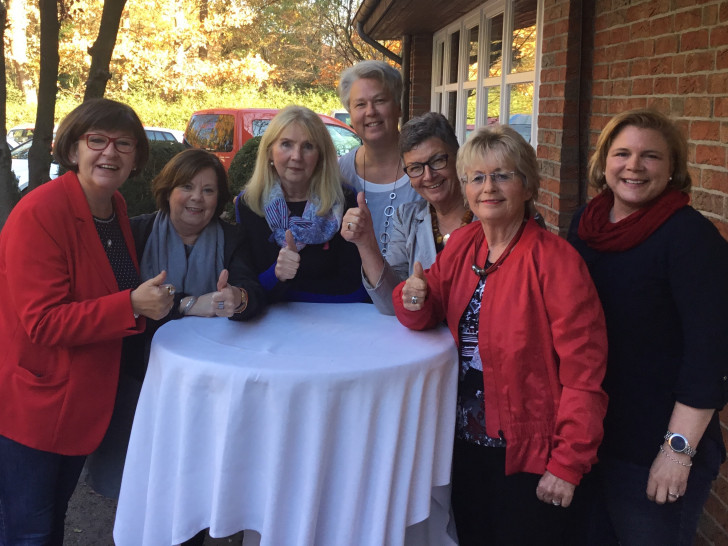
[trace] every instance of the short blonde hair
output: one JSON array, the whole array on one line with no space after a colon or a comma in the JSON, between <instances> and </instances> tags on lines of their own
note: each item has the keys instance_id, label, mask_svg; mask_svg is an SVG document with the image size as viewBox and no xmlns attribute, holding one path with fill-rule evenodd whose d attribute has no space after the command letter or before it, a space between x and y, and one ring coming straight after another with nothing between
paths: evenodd
<instances>
[{"instance_id":1,"label":"short blonde hair","mask_svg":"<svg viewBox=\"0 0 728 546\"><path fill-rule=\"evenodd\" d=\"M465 173L473 164L488 154L494 154L499 160L513 164L517 175L521 177L525 188L531 191L531 198L526 201L526 208L530 217L534 216L536 211L534 203L540 186L540 177L535 150L517 131L507 125L491 125L478 128L460 149L457 156L457 171L463 187L466 183Z\"/></svg>"},{"instance_id":2,"label":"short blonde hair","mask_svg":"<svg viewBox=\"0 0 728 546\"><path fill-rule=\"evenodd\" d=\"M336 152L330 135L320 117L307 107L292 105L281 110L271 121L263 135L258 150L255 169L244 190L244 200L248 207L260 216L264 216L263 203L279 178L271 161L271 149L282 133L289 125L296 124L305 132L308 139L316 146L319 153L318 161L311 178L309 194L317 197L319 205L318 215L322 216L328 213L335 205L344 203L344 197Z\"/></svg>"},{"instance_id":3,"label":"short blonde hair","mask_svg":"<svg viewBox=\"0 0 728 546\"><path fill-rule=\"evenodd\" d=\"M340 80L337 90L340 100L345 109L350 112L350 96L351 88L356 81L360 79L371 79L379 82L392 96L398 108L401 109L403 85L402 77L399 71L390 65L383 61L375 60L364 60L344 70L340 76Z\"/></svg>"},{"instance_id":4,"label":"short blonde hair","mask_svg":"<svg viewBox=\"0 0 728 546\"><path fill-rule=\"evenodd\" d=\"M687 168L687 142L684 136L675 123L662 113L651 109L636 109L619 114L612 118L606 125L598 138L595 151L589 160L588 169L588 179L590 184L600 190L606 185L605 171L608 152L617 136L625 127L630 126L642 129L651 129L660 133L666 141L670 154L671 179L666 187L687 193L691 190L692 181Z\"/></svg>"}]
</instances>

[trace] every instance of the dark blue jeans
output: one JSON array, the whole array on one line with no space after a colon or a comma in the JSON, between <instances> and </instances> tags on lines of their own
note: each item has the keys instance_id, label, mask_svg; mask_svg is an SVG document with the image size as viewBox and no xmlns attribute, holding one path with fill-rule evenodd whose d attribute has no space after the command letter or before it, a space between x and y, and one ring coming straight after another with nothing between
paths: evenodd
<instances>
[{"instance_id":1,"label":"dark blue jeans","mask_svg":"<svg viewBox=\"0 0 728 546\"><path fill-rule=\"evenodd\" d=\"M712 442L704 442L705 460L708 464L694 465L691 469L685 494L673 503L658 504L649 500L646 495L649 468L604 456L595 468L596 495L592 513L588 544L592 546L646 546L657 545L690 546L694 543L698 522L721 462L720 449Z\"/></svg>"},{"instance_id":2,"label":"dark blue jeans","mask_svg":"<svg viewBox=\"0 0 728 546\"><path fill-rule=\"evenodd\" d=\"M73 493L85 462L85 456L65 456L33 449L13 441L0 435L0 546L62 546L63 542L65 516L69 500Z\"/></svg>"}]
</instances>

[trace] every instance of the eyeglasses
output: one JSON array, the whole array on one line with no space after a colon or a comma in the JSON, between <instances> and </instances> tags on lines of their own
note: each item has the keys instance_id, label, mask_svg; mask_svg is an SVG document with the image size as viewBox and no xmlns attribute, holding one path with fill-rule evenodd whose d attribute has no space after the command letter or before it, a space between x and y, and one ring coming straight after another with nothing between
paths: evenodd
<instances>
[{"instance_id":1,"label":"eyeglasses","mask_svg":"<svg viewBox=\"0 0 728 546\"><path fill-rule=\"evenodd\" d=\"M511 171L509 172L479 173L476 173L470 180L465 176L461 178L461 182L470 184L474 186L481 186L485 181L488 176L495 185L504 184L514 179L517 172Z\"/></svg>"},{"instance_id":2,"label":"eyeglasses","mask_svg":"<svg viewBox=\"0 0 728 546\"><path fill-rule=\"evenodd\" d=\"M117 152L127 154L133 152L136 148L137 140L133 138L124 136L120 137L110 137L105 135L94 133L87 133L81 136L84 138L89 149L96 151L104 151L112 142Z\"/></svg>"},{"instance_id":3,"label":"eyeglasses","mask_svg":"<svg viewBox=\"0 0 728 546\"><path fill-rule=\"evenodd\" d=\"M425 166L429 167L431 171L437 171L446 167L448 162L448 154L441 154L431 157L428 161L423 163L419 162L414 162L408 165L403 168L404 172L411 178L416 178L422 176L424 173Z\"/></svg>"}]
</instances>

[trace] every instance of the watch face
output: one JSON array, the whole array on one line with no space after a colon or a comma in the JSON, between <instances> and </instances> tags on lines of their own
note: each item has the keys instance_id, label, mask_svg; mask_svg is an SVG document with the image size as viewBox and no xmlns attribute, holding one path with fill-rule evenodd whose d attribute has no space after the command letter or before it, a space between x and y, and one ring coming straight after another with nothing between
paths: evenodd
<instances>
[{"instance_id":1,"label":"watch face","mask_svg":"<svg viewBox=\"0 0 728 546\"><path fill-rule=\"evenodd\" d=\"M670 447L676 452L681 452L685 450L686 444L686 440L681 436L676 434L671 436L669 443Z\"/></svg>"}]
</instances>

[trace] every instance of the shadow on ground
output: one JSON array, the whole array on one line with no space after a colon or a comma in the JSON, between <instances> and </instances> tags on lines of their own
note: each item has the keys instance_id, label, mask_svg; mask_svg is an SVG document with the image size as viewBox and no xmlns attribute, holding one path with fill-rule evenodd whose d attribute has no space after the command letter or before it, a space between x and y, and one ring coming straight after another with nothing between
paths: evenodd
<instances>
[{"instance_id":1,"label":"shadow on ground","mask_svg":"<svg viewBox=\"0 0 728 546\"><path fill-rule=\"evenodd\" d=\"M85 474L83 474L69 504L66 520L64 539L64 546L113 546L113 529L116 506L116 501L104 497L95 493L85 482ZM229 538L215 539L208 537L205 542L205 546L221 546L240 545L242 540L242 532Z\"/></svg>"}]
</instances>

